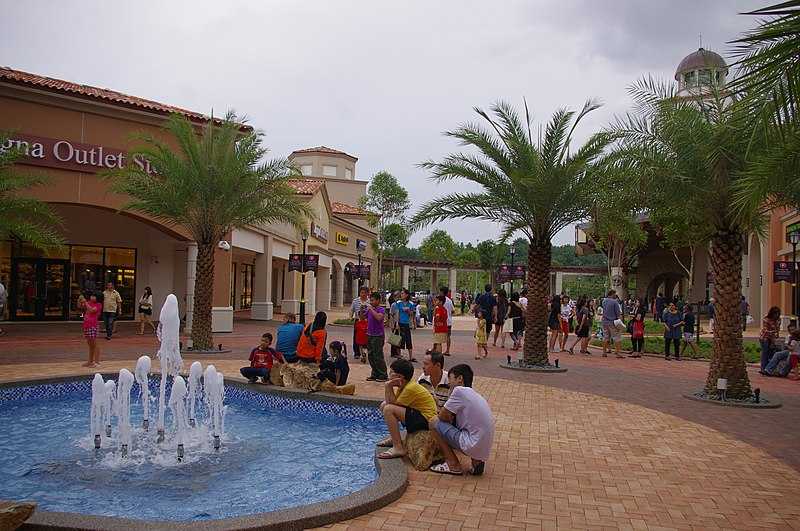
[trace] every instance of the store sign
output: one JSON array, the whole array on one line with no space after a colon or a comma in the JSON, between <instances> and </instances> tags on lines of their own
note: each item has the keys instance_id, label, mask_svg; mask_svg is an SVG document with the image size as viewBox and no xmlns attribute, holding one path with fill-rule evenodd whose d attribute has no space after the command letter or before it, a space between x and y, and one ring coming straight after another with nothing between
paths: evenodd
<instances>
[{"instance_id":1,"label":"store sign","mask_svg":"<svg viewBox=\"0 0 800 531\"><path fill-rule=\"evenodd\" d=\"M326 244L328 240L328 231L325 229L317 225L316 223L311 223L311 234L318 240Z\"/></svg>"},{"instance_id":2,"label":"store sign","mask_svg":"<svg viewBox=\"0 0 800 531\"><path fill-rule=\"evenodd\" d=\"M353 265L351 270L353 278L369 279L371 271L371 264L362 264L360 265Z\"/></svg>"},{"instance_id":3,"label":"store sign","mask_svg":"<svg viewBox=\"0 0 800 531\"><path fill-rule=\"evenodd\" d=\"M783 281L792 283L794 275L792 270L793 262L783 261L774 261L773 264L773 283Z\"/></svg>"},{"instance_id":4,"label":"store sign","mask_svg":"<svg viewBox=\"0 0 800 531\"><path fill-rule=\"evenodd\" d=\"M344 246L348 245L349 241L349 237L346 233L336 232L336 243Z\"/></svg>"},{"instance_id":5,"label":"store sign","mask_svg":"<svg viewBox=\"0 0 800 531\"><path fill-rule=\"evenodd\" d=\"M366 251L367 247L367 243L365 240L357 239L356 240L356 247L357 251L362 252Z\"/></svg>"},{"instance_id":6,"label":"store sign","mask_svg":"<svg viewBox=\"0 0 800 531\"><path fill-rule=\"evenodd\" d=\"M15 149L23 153L19 163L38 166L93 173L107 170L120 169L126 166L129 162L127 153L118 149L60 139L55 139L22 134L16 134L0 145L0 151ZM152 174L157 173L148 161L139 156L134 156L132 162L141 169Z\"/></svg>"},{"instance_id":7,"label":"store sign","mask_svg":"<svg viewBox=\"0 0 800 531\"><path fill-rule=\"evenodd\" d=\"M515 280L524 280L526 277L526 268L522 265L512 265L503 264L498 267L496 274L496 278L498 282L509 282Z\"/></svg>"},{"instance_id":8,"label":"store sign","mask_svg":"<svg viewBox=\"0 0 800 531\"><path fill-rule=\"evenodd\" d=\"M319 264L319 254L305 254L305 267L302 266L303 260L303 254L290 254L288 262L288 271L296 271L300 272L307 271L305 272L311 271L316 272Z\"/></svg>"}]
</instances>

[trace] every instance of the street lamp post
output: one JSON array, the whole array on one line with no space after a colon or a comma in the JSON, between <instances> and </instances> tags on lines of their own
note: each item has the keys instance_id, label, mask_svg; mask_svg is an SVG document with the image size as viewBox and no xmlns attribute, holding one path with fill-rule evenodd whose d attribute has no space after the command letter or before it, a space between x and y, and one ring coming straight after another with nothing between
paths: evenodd
<instances>
[{"instance_id":1,"label":"street lamp post","mask_svg":"<svg viewBox=\"0 0 800 531\"><path fill-rule=\"evenodd\" d=\"M788 234L789 243L792 245L793 258L792 281L792 314L796 316L799 314L797 305L798 301L797 289L798 285L798 270L797 256L796 252L798 244L800 244L800 230L795 230Z\"/></svg>"},{"instance_id":2,"label":"street lamp post","mask_svg":"<svg viewBox=\"0 0 800 531\"><path fill-rule=\"evenodd\" d=\"M514 266L515 250L516 252L515 247L512 246L510 250L511 264L511 286L510 290L513 294L514 288Z\"/></svg>"},{"instance_id":3,"label":"street lamp post","mask_svg":"<svg viewBox=\"0 0 800 531\"><path fill-rule=\"evenodd\" d=\"M363 282L362 259L362 255L360 251L358 254L358 270L357 268L358 276L358 284L359 292Z\"/></svg>"},{"instance_id":4,"label":"street lamp post","mask_svg":"<svg viewBox=\"0 0 800 531\"><path fill-rule=\"evenodd\" d=\"M299 310L300 315L299 318L300 324L304 325L306 320L305 317L305 279L305 260L306 256L307 244L307 235L304 233L302 237L303 247L302 246L301 265L301 297L300 301Z\"/></svg>"}]
</instances>

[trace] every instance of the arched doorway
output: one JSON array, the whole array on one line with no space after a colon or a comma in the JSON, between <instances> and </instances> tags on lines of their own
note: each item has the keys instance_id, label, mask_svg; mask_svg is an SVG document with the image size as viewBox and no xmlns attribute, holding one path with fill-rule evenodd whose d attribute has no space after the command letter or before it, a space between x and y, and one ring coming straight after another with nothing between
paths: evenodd
<instances>
[{"instance_id":1,"label":"arched doorway","mask_svg":"<svg viewBox=\"0 0 800 531\"><path fill-rule=\"evenodd\" d=\"M683 295L680 291L681 281L689 279L687 275L676 272L666 272L658 275L652 279L647 288L647 297L649 301L653 301L659 293L668 298L678 295Z\"/></svg>"}]
</instances>

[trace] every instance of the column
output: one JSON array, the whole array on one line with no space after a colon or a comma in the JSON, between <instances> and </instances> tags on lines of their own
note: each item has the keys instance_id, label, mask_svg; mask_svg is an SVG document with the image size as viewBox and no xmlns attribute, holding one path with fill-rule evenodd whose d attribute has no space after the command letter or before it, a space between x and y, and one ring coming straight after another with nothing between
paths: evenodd
<instances>
[{"instance_id":1,"label":"column","mask_svg":"<svg viewBox=\"0 0 800 531\"><path fill-rule=\"evenodd\" d=\"M559 271L558 270L555 274L555 282L554 289L555 287L554 295L558 294L559 295L561 294L563 287L563 273Z\"/></svg>"},{"instance_id":2,"label":"column","mask_svg":"<svg viewBox=\"0 0 800 531\"><path fill-rule=\"evenodd\" d=\"M184 330L185 334L190 335L192 330L193 314L194 298L196 275L196 268L198 249L196 243L190 243L187 248L187 262L186 301L186 317Z\"/></svg>"},{"instance_id":3,"label":"column","mask_svg":"<svg viewBox=\"0 0 800 531\"><path fill-rule=\"evenodd\" d=\"M335 282L335 296L336 302L338 306L345 307L344 296L345 275L343 267L336 269ZM336 267L334 263L334 268Z\"/></svg>"},{"instance_id":4,"label":"column","mask_svg":"<svg viewBox=\"0 0 800 531\"><path fill-rule=\"evenodd\" d=\"M316 311L326 311L330 310L331 288L331 269L327 268L319 267L317 273L315 295Z\"/></svg>"},{"instance_id":5,"label":"column","mask_svg":"<svg viewBox=\"0 0 800 531\"><path fill-rule=\"evenodd\" d=\"M401 287L408 289L409 285L409 280L410 266L406 265L401 265Z\"/></svg>"},{"instance_id":6,"label":"column","mask_svg":"<svg viewBox=\"0 0 800 531\"><path fill-rule=\"evenodd\" d=\"M439 286L437 284L437 270L435 269L431 269L431 293L434 294L438 294L439 290Z\"/></svg>"},{"instance_id":7,"label":"column","mask_svg":"<svg viewBox=\"0 0 800 531\"><path fill-rule=\"evenodd\" d=\"M358 298L359 294L359 288L357 279L352 279L351 286L351 300Z\"/></svg>"},{"instance_id":8,"label":"column","mask_svg":"<svg viewBox=\"0 0 800 531\"><path fill-rule=\"evenodd\" d=\"M233 317L234 313L233 308L230 304L231 296L232 252L223 250L219 248L215 248L214 259L214 282L212 300L212 332L216 333L221 332L231 332L233 329ZM230 234L228 234L226 239L230 242Z\"/></svg>"},{"instance_id":9,"label":"column","mask_svg":"<svg viewBox=\"0 0 800 531\"><path fill-rule=\"evenodd\" d=\"M253 294L253 300L251 308L251 319L258 320L271 320L273 316L272 287L272 246L273 238L270 234L264 237L264 252L257 255L255 263Z\"/></svg>"},{"instance_id":10,"label":"column","mask_svg":"<svg viewBox=\"0 0 800 531\"><path fill-rule=\"evenodd\" d=\"M455 268L451 268L448 272L448 287L451 292L454 293L457 291L457 271Z\"/></svg>"}]
</instances>

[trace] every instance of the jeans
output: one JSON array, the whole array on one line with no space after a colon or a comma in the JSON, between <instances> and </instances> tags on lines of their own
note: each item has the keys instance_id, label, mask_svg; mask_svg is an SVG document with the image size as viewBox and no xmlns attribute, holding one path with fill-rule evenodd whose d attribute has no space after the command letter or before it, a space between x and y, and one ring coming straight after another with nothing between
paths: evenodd
<instances>
[{"instance_id":1,"label":"jeans","mask_svg":"<svg viewBox=\"0 0 800 531\"><path fill-rule=\"evenodd\" d=\"M269 369L263 368L244 367L239 370L242 376L250 380L254 380L259 377L263 378L266 382L269 378Z\"/></svg>"},{"instance_id":2,"label":"jeans","mask_svg":"<svg viewBox=\"0 0 800 531\"><path fill-rule=\"evenodd\" d=\"M665 356L667 359L670 355L670 345L672 344L674 345L675 357L678 358L680 357L680 353L679 349L680 343L680 339L676 337L675 338L669 337L664 337L665 349Z\"/></svg>"},{"instance_id":3,"label":"jeans","mask_svg":"<svg viewBox=\"0 0 800 531\"><path fill-rule=\"evenodd\" d=\"M742 331L746 331L747 327L747 318L748 314L741 314L742 330Z\"/></svg>"},{"instance_id":4,"label":"jeans","mask_svg":"<svg viewBox=\"0 0 800 531\"><path fill-rule=\"evenodd\" d=\"M787 350L783 350L774 353L765 367L764 371L769 374L774 374L774 372L781 361L789 358L791 351ZM782 374L779 376L787 376Z\"/></svg>"},{"instance_id":5,"label":"jeans","mask_svg":"<svg viewBox=\"0 0 800 531\"><path fill-rule=\"evenodd\" d=\"M631 338L632 346L632 350L636 352L641 353L643 350L644 340L643 336L642 338Z\"/></svg>"},{"instance_id":6,"label":"jeans","mask_svg":"<svg viewBox=\"0 0 800 531\"><path fill-rule=\"evenodd\" d=\"M355 326L353 327L352 346L352 352L355 358L358 354L360 352L357 344L356 343L356 333Z\"/></svg>"},{"instance_id":7,"label":"jeans","mask_svg":"<svg viewBox=\"0 0 800 531\"><path fill-rule=\"evenodd\" d=\"M759 341L761 348L760 369L763 373L772 356L771 342L769 341L761 340Z\"/></svg>"},{"instance_id":8,"label":"jeans","mask_svg":"<svg viewBox=\"0 0 800 531\"><path fill-rule=\"evenodd\" d=\"M102 315L105 328L106 337L111 339L113 331L113 325L116 318L116 312L102 312Z\"/></svg>"},{"instance_id":9,"label":"jeans","mask_svg":"<svg viewBox=\"0 0 800 531\"><path fill-rule=\"evenodd\" d=\"M386 365L383 352L384 336L368 336L368 359L371 370L371 378L378 379L387 379L388 377Z\"/></svg>"}]
</instances>

